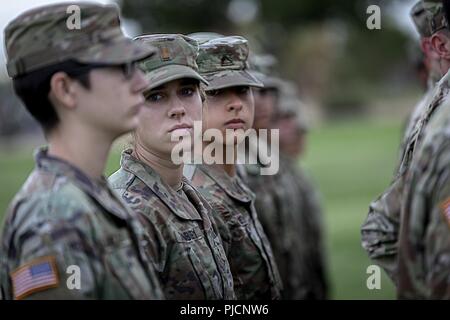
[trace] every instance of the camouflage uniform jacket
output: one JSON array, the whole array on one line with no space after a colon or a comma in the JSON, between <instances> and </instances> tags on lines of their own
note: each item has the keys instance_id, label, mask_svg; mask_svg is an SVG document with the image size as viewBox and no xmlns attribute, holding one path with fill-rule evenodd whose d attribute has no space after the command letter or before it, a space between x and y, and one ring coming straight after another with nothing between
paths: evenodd
<instances>
[{"instance_id":1,"label":"camouflage uniform jacket","mask_svg":"<svg viewBox=\"0 0 450 320\"><path fill-rule=\"evenodd\" d=\"M14 199L6 216L1 238L0 253L0 281L1 291L5 299L19 299L23 298L38 299L162 299L163 297L157 277L145 251L140 246L145 240L142 227L133 212L129 210L108 186L106 180L96 181L89 178L82 172L65 161L52 157L43 149L36 154L36 167ZM79 266L80 288L68 288L69 266ZM31 281L25 281L27 272Z\"/></svg>"},{"instance_id":2,"label":"camouflage uniform jacket","mask_svg":"<svg viewBox=\"0 0 450 320\"><path fill-rule=\"evenodd\" d=\"M234 280L235 290L238 299L280 299L281 282L270 244L258 219L254 206L254 195L237 175L233 178L227 175L220 167L201 165L196 167L192 180L194 184L214 209L214 218L217 224L225 246Z\"/></svg>"},{"instance_id":3,"label":"camouflage uniform jacket","mask_svg":"<svg viewBox=\"0 0 450 320\"><path fill-rule=\"evenodd\" d=\"M262 164L252 165L245 165L246 180L252 190L256 195L255 205L261 222L272 245L283 283L282 297L286 299L325 299L327 295L327 285L323 255L321 231L321 212L316 193L310 181L295 165L292 161L280 156L280 171L275 175L261 175L259 168Z\"/></svg>"},{"instance_id":4,"label":"camouflage uniform jacket","mask_svg":"<svg viewBox=\"0 0 450 320\"><path fill-rule=\"evenodd\" d=\"M109 178L112 187L118 191L125 201L141 218L143 224L148 233L150 254L153 258L155 267L167 299L195 299L200 300L209 299L234 299L233 283L230 269L219 233L215 230L215 226L209 218L211 209L198 192L184 178L182 190L177 192L161 180L160 176L150 167L132 156L131 150L127 150L122 153L121 168Z\"/></svg>"},{"instance_id":5,"label":"camouflage uniform jacket","mask_svg":"<svg viewBox=\"0 0 450 320\"><path fill-rule=\"evenodd\" d=\"M450 299L450 105L447 100L431 119L423 137L423 142L417 151L406 179L404 201L402 208L398 255L398 297L409 299Z\"/></svg>"},{"instance_id":6,"label":"camouflage uniform jacket","mask_svg":"<svg viewBox=\"0 0 450 320\"><path fill-rule=\"evenodd\" d=\"M405 180L405 176L409 169L416 148L420 143L422 138L423 132L436 109L438 109L448 94L450 86L450 72L448 72L437 84L427 99L424 105L423 112L410 132L409 136L404 144L404 149L400 159L400 164L391 184L377 199L370 204L368 215L361 229L362 239L362 245L373 261L382 266L395 283L397 282L397 256L399 225L402 197Z\"/></svg>"},{"instance_id":7,"label":"camouflage uniform jacket","mask_svg":"<svg viewBox=\"0 0 450 320\"><path fill-rule=\"evenodd\" d=\"M317 192L310 180L302 170L296 165L295 161L280 155L280 172L276 177L274 193L280 205L281 215L285 217L283 234L286 242L287 254L287 266L286 281L291 277L297 279L291 282L291 287L286 290L286 296L292 299L325 299L327 295L327 283L325 267L322 227L322 215Z\"/></svg>"}]
</instances>

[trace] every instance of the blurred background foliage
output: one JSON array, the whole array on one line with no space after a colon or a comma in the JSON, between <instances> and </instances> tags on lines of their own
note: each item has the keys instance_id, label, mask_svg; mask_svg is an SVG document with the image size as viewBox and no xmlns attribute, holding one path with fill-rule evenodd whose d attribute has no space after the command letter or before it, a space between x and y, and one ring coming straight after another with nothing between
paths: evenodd
<instances>
[{"instance_id":1,"label":"blurred background foliage","mask_svg":"<svg viewBox=\"0 0 450 320\"><path fill-rule=\"evenodd\" d=\"M184 0L162 1L129 0L121 2L124 16L137 22L141 33L162 33L171 32L188 33L200 31L212 31L228 35L234 34L243 35L249 39L253 51L275 54L279 62L278 69L281 74L297 83L304 99L309 101L316 107L311 111L320 119L327 117L341 117L363 113L369 107L373 96L379 94L379 89L389 88L390 94L394 95L407 87L418 85L410 80L414 75L414 62L408 59L411 45L415 40L397 25L393 1L373 0L357 0L335 1L331 0L311 1L286 0L282 1L262 0ZM367 30L366 21L369 16L366 12L368 5L378 4L381 9L381 30ZM400 2L411 3L406 0L395 0L397 7Z\"/></svg>"}]
</instances>

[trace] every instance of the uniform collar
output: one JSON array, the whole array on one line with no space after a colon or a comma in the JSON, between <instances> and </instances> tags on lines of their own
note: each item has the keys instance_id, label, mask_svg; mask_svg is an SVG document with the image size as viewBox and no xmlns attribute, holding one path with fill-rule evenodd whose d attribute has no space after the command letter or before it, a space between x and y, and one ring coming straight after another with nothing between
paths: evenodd
<instances>
[{"instance_id":1,"label":"uniform collar","mask_svg":"<svg viewBox=\"0 0 450 320\"><path fill-rule=\"evenodd\" d=\"M171 188L163 181L158 173L148 165L132 155L132 149L128 149L123 151L121 159L121 167L125 170L131 173L141 180L171 211L181 218L188 220L201 220L201 218L196 210L190 210L186 208L186 204L177 192ZM189 190L190 186L187 180L183 178L183 191L187 194L192 206L193 205L197 210L196 202L193 203L191 197L189 197L190 193L185 191Z\"/></svg>"},{"instance_id":2,"label":"uniform collar","mask_svg":"<svg viewBox=\"0 0 450 320\"><path fill-rule=\"evenodd\" d=\"M239 177L237 173L234 177L230 177L224 170L217 166L213 165L199 165L199 169L205 174L211 178L220 188L232 198L242 202L250 202L254 200L255 196L242 181Z\"/></svg>"}]
</instances>

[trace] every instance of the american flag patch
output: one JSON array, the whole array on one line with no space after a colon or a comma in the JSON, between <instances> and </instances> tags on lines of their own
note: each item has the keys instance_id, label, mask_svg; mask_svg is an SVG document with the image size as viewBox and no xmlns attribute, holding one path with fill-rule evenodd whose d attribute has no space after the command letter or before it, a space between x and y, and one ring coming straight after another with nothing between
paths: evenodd
<instances>
[{"instance_id":1,"label":"american flag patch","mask_svg":"<svg viewBox=\"0 0 450 320\"><path fill-rule=\"evenodd\" d=\"M35 292L43 290L48 288L57 287L59 283L57 271L54 257L44 257L32 261L20 267L11 273L11 277L13 286L14 299L21 299Z\"/></svg>"},{"instance_id":2,"label":"american flag patch","mask_svg":"<svg viewBox=\"0 0 450 320\"><path fill-rule=\"evenodd\" d=\"M441 206L441 211L445 219L449 225L450 227L450 198L448 198L443 202L441 203L440 208Z\"/></svg>"}]
</instances>

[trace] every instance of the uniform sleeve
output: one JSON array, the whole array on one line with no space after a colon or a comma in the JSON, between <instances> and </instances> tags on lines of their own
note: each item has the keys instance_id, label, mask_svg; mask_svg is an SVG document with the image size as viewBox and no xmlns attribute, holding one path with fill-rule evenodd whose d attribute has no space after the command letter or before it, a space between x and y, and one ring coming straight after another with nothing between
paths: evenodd
<instances>
[{"instance_id":1,"label":"uniform sleeve","mask_svg":"<svg viewBox=\"0 0 450 320\"><path fill-rule=\"evenodd\" d=\"M428 292L428 297L432 299L450 299L450 168L439 175L438 183L435 189L435 196L432 197L430 214L425 236L425 263L427 272L426 275L426 285Z\"/></svg>"},{"instance_id":2,"label":"uniform sleeve","mask_svg":"<svg viewBox=\"0 0 450 320\"><path fill-rule=\"evenodd\" d=\"M3 281L6 298L13 299L98 299L99 291L98 283L102 274L101 261L92 240L93 232L90 228L91 224L83 210L68 203L64 206L41 202L21 206L16 213L16 219L11 221L11 225L4 226L10 231L5 247L6 255L4 259L7 281Z\"/></svg>"},{"instance_id":3,"label":"uniform sleeve","mask_svg":"<svg viewBox=\"0 0 450 320\"><path fill-rule=\"evenodd\" d=\"M403 177L398 177L382 195L376 200L370 204L368 216L363 224L361 229L362 245L373 262L381 266L395 283L397 279L397 262L396 264L398 250L397 247L399 233L400 205L400 201L403 189Z\"/></svg>"}]
</instances>

